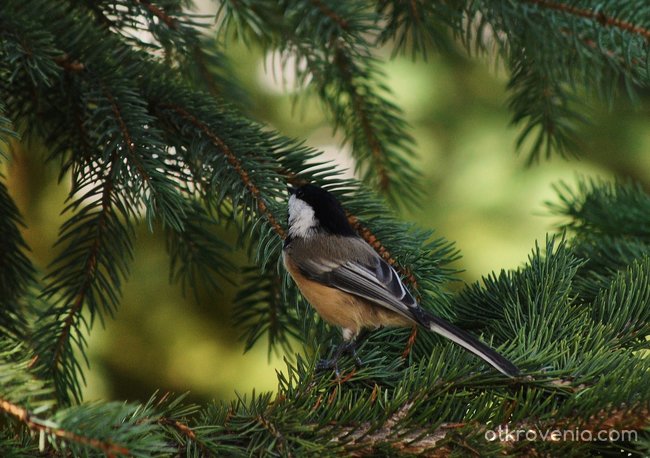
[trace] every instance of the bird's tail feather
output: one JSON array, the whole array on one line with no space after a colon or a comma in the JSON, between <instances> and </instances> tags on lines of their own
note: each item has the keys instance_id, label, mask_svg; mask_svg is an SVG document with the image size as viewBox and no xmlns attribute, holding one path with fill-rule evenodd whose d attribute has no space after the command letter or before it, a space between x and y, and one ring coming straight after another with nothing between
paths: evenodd
<instances>
[{"instance_id":1,"label":"bird's tail feather","mask_svg":"<svg viewBox=\"0 0 650 458\"><path fill-rule=\"evenodd\" d=\"M465 331L440 318L434 316L421 309L422 314L417 317L420 324L428 329L449 339L484 360L506 376L513 377L517 376L520 372L518 368L511 362L500 354Z\"/></svg>"}]
</instances>

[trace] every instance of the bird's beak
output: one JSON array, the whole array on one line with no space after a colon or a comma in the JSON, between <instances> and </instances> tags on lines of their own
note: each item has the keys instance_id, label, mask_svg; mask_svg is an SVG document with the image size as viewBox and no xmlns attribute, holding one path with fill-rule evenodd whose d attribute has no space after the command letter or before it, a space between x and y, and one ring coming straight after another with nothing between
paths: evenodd
<instances>
[{"instance_id":1,"label":"bird's beak","mask_svg":"<svg viewBox=\"0 0 650 458\"><path fill-rule=\"evenodd\" d=\"M291 185L287 185L287 190L289 195L294 195L296 191L296 188L292 187Z\"/></svg>"}]
</instances>

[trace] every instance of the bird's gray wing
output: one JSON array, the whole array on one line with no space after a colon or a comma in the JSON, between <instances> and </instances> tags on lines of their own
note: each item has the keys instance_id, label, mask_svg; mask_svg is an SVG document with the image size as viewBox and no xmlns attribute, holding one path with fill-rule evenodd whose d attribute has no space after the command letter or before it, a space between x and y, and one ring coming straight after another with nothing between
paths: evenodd
<instances>
[{"instance_id":1,"label":"bird's gray wing","mask_svg":"<svg viewBox=\"0 0 650 458\"><path fill-rule=\"evenodd\" d=\"M372 251L372 255L366 256L361 259L346 260L344 256L331 258L317 257L300 260L298 264L301 273L312 280L364 298L410 319L414 318L413 313L418 307L416 301L404 285L395 270L379 256Z\"/></svg>"},{"instance_id":2,"label":"bird's gray wing","mask_svg":"<svg viewBox=\"0 0 650 458\"><path fill-rule=\"evenodd\" d=\"M420 308L413 297L404 286L395 270L375 253L369 245L364 247L353 241L338 239L336 243L318 247L322 250L304 250L305 257L299 256L296 263L302 274L313 281L362 297L376 304L415 321L430 330L447 338L480 357L506 375L513 377L519 373L517 367L498 353L468 333ZM312 256L320 251L328 254L321 256Z\"/></svg>"}]
</instances>

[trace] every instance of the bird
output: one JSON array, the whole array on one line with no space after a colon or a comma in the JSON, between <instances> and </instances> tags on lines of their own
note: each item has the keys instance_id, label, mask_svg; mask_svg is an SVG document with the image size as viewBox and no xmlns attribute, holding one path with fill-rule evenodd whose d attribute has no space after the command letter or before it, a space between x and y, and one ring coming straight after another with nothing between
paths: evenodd
<instances>
[{"instance_id":1,"label":"bird","mask_svg":"<svg viewBox=\"0 0 650 458\"><path fill-rule=\"evenodd\" d=\"M361 338L371 331L382 327L412 327L416 325L443 336L480 358L508 377L517 377L520 372L514 364L500 354L465 331L423 309L414 298L393 267L384 260L352 227L342 206L335 196L325 189L313 184L305 184L297 188L288 187L288 232L283 244L282 256L284 265L303 296L311 305L324 321L341 328L343 341L334 352L333 358L320 361L316 369L333 369L338 375L338 358L345 352L350 353L359 366L361 362L356 353L356 347Z\"/></svg>"}]
</instances>

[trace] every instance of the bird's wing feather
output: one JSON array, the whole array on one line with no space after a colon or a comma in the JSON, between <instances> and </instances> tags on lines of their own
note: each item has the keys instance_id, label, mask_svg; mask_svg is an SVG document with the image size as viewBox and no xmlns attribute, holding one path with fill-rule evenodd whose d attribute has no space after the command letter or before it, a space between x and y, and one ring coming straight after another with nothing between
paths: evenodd
<instances>
[{"instance_id":1,"label":"bird's wing feather","mask_svg":"<svg viewBox=\"0 0 650 458\"><path fill-rule=\"evenodd\" d=\"M364 260L338 260L315 258L303 260L298 265L303 275L313 280L352 294L362 297L408 318L413 319L413 311L418 308L416 301L403 284L395 270L376 254Z\"/></svg>"}]
</instances>

